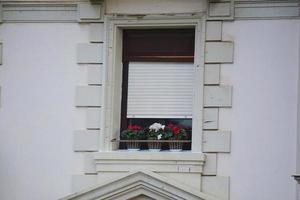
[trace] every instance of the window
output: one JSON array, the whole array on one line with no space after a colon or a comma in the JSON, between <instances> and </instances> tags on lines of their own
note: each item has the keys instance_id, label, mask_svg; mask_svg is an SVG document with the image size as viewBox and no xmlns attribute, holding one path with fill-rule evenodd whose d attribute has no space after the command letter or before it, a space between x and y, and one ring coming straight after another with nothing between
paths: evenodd
<instances>
[{"instance_id":1,"label":"window","mask_svg":"<svg viewBox=\"0 0 300 200\"><path fill-rule=\"evenodd\" d=\"M194 67L194 59L195 29L142 29L138 30L131 29L123 31L123 54L122 58L123 62L121 120L121 130L126 129L128 125L138 125L143 127L147 127L156 122L161 123L166 125L170 123L179 125L188 130L191 137L192 131L193 93L195 68ZM183 148L191 149L190 143Z\"/></svg>"}]
</instances>

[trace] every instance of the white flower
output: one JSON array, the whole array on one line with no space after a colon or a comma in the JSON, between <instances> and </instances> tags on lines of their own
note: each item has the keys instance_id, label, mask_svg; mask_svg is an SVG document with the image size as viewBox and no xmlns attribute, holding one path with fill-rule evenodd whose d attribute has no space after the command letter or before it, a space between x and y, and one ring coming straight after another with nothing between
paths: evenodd
<instances>
[{"instance_id":1,"label":"white flower","mask_svg":"<svg viewBox=\"0 0 300 200\"><path fill-rule=\"evenodd\" d=\"M162 125L161 128L163 131L165 127L165 125Z\"/></svg>"},{"instance_id":2,"label":"white flower","mask_svg":"<svg viewBox=\"0 0 300 200\"><path fill-rule=\"evenodd\" d=\"M157 132L161 129L164 129L165 126L159 123L155 123L153 124L148 128L151 130L155 130L153 131Z\"/></svg>"},{"instance_id":3,"label":"white flower","mask_svg":"<svg viewBox=\"0 0 300 200\"><path fill-rule=\"evenodd\" d=\"M159 140L162 138L162 134L159 134L157 137L158 141Z\"/></svg>"}]
</instances>

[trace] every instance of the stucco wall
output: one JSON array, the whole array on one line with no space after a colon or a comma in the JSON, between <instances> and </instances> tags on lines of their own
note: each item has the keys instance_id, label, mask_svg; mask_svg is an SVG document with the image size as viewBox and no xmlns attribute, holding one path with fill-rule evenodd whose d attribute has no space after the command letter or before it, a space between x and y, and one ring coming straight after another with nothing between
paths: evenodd
<instances>
[{"instance_id":1,"label":"stucco wall","mask_svg":"<svg viewBox=\"0 0 300 200\"><path fill-rule=\"evenodd\" d=\"M297 123L298 123L297 130L297 156L296 154L297 160L297 165L296 174L300 174L300 89L299 91L300 85L300 39L299 40L299 57L298 62L299 66L298 71L298 113L297 118L298 116ZM297 187L297 200L299 200L300 198L300 184L298 184ZM300 29L300 24L299 26L299 31ZM300 38L300 35L299 37Z\"/></svg>"},{"instance_id":2,"label":"stucco wall","mask_svg":"<svg viewBox=\"0 0 300 200\"><path fill-rule=\"evenodd\" d=\"M220 109L220 129L232 129L232 151L230 155L220 156L218 169L220 174L231 175L231 200L250 200L254 199L265 200L295 199L295 192L296 182L290 175L296 172L296 159L297 97L297 83L299 48L299 21L286 21L239 21L224 23L223 30L224 30L223 39L235 40L235 52L234 65L223 65L221 71L221 82L230 83L234 86L232 109Z\"/></svg>"},{"instance_id":3,"label":"stucco wall","mask_svg":"<svg viewBox=\"0 0 300 200\"><path fill-rule=\"evenodd\" d=\"M4 47L3 61L4 65L0 66L1 103L0 114L0 200L19 200L23 199L34 200L53 200L71 193L71 174L83 172L83 166L82 154L72 152L73 130L85 128L85 111L74 107L75 85L86 84L85 68L76 64L76 46L78 42L88 42L88 27L76 24L33 24L27 23L25 24L4 24L0 26L0 37L3 41Z\"/></svg>"},{"instance_id":4,"label":"stucco wall","mask_svg":"<svg viewBox=\"0 0 300 200\"><path fill-rule=\"evenodd\" d=\"M76 24L28 24L4 24L0 26L0 36L4 44L4 65L0 66L1 105L0 114L0 200L19 200L23 199L36 200L51 200L70 194L71 174L81 173L83 169L82 154L72 152L72 140L73 130L85 129L85 111L74 107L75 85L86 84L85 68L76 64L76 44L82 42L88 42L88 27ZM235 57L233 65L222 65L221 74L222 82L232 84L234 88L232 109L220 109L220 129L232 130L232 154L220 154L218 161L218 175L231 176L231 200L268 200L295 199L295 182L290 176L296 170L296 142L297 88L299 49L299 21L283 21L237 21L224 23L224 32L223 39L233 40L235 44Z\"/></svg>"}]
</instances>

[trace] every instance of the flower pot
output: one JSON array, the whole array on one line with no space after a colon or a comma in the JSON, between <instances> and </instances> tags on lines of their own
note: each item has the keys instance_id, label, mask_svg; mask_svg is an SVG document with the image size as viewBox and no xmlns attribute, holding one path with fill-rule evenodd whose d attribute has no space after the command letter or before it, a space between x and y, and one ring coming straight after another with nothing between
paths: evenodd
<instances>
[{"instance_id":1,"label":"flower pot","mask_svg":"<svg viewBox=\"0 0 300 200\"><path fill-rule=\"evenodd\" d=\"M140 143L136 141L130 141L126 142L126 144L127 150L132 151L138 151L140 148Z\"/></svg>"},{"instance_id":2,"label":"flower pot","mask_svg":"<svg viewBox=\"0 0 300 200\"><path fill-rule=\"evenodd\" d=\"M148 142L147 145L148 143L148 147L149 151L157 152L161 150L161 143L159 142Z\"/></svg>"},{"instance_id":3,"label":"flower pot","mask_svg":"<svg viewBox=\"0 0 300 200\"><path fill-rule=\"evenodd\" d=\"M169 149L170 151L175 152L182 151L183 142L182 144L182 142L178 142L174 141L175 142L170 142L169 145Z\"/></svg>"}]
</instances>

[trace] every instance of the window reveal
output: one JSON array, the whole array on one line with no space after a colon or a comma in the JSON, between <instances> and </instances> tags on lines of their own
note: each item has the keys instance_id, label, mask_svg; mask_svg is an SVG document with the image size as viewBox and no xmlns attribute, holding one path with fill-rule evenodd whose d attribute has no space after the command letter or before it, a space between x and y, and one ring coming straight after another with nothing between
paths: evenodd
<instances>
[{"instance_id":1,"label":"window reveal","mask_svg":"<svg viewBox=\"0 0 300 200\"><path fill-rule=\"evenodd\" d=\"M122 95L121 130L126 129L128 125L138 125L145 128L156 122L167 125L170 124L176 124L181 126L188 130L191 136L193 100L194 67L193 63L194 51L194 29L159 29L155 30L124 30L123 41L123 78ZM191 149L189 143L185 149Z\"/></svg>"}]
</instances>

